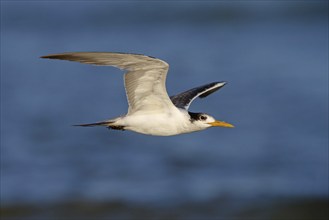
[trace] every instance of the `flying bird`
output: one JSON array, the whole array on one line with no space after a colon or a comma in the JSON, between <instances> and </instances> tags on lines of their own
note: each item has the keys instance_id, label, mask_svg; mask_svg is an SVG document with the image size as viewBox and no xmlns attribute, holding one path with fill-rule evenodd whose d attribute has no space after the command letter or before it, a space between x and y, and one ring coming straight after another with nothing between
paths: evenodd
<instances>
[{"instance_id":1,"label":"flying bird","mask_svg":"<svg viewBox=\"0 0 329 220\"><path fill-rule=\"evenodd\" d=\"M216 120L213 117L204 113L193 113L188 111L190 105L197 97L202 98L206 97L224 86L227 82L214 82L198 87L189 90L173 96L169 97L165 85L166 78L169 66L165 61L149 56L137 54L104 52L73 52L71 53L64 53L42 56L41 58L55 59L73 61L87 64L111 66L127 71L124 75L124 83L129 107L126 115L107 120L94 123L75 125L78 126L105 126L108 128L119 130L129 130L147 135L168 136L198 131L217 126L230 128L235 126L225 122Z\"/></svg>"}]
</instances>

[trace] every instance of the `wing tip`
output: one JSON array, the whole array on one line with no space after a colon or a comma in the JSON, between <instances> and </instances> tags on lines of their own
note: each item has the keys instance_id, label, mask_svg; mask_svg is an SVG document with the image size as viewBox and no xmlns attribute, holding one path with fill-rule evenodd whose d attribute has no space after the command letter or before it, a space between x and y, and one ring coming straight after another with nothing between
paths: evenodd
<instances>
[{"instance_id":1,"label":"wing tip","mask_svg":"<svg viewBox=\"0 0 329 220\"><path fill-rule=\"evenodd\" d=\"M47 55L43 56L38 57L40 58L47 59L51 59L51 55Z\"/></svg>"},{"instance_id":2,"label":"wing tip","mask_svg":"<svg viewBox=\"0 0 329 220\"><path fill-rule=\"evenodd\" d=\"M162 62L163 65L167 67L169 66L169 64L162 60L152 56L150 56L143 54L134 53L116 52L66 52L64 53L52 54L41 56L40 57L40 58L45 59L56 59L61 60L78 61L84 63L89 63L87 62L82 62L82 60L85 56L89 55L89 56L93 55L95 56L99 54L110 54L119 55L134 56L138 56L147 58L155 60Z\"/></svg>"},{"instance_id":3,"label":"wing tip","mask_svg":"<svg viewBox=\"0 0 329 220\"><path fill-rule=\"evenodd\" d=\"M112 54L131 55L135 56L134 55L147 57L152 59L156 59L159 60L159 59L153 56L151 56L139 53L120 52L108 52L93 51L89 52L67 52L55 54L51 54L42 56L40 56L40 58L55 59L59 57L70 56L78 55L89 54L103 54L101 53L107 54L105 53Z\"/></svg>"},{"instance_id":4,"label":"wing tip","mask_svg":"<svg viewBox=\"0 0 329 220\"><path fill-rule=\"evenodd\" d=\"M229 82L224 81L223 81L216 82L216 85L219 85L221 87L227 84Z\"/></svg>"},{"instance_id":5,"label":"wing tip","mask_svg":"<svg viewBox=\"0 0 329 220\"><path fill-rule=\"evenodd\" d=\"M42 56L39 58L48 59L68 59L73 57L74 56L73 53L62 53L60 54L51 54Z\"/></svg>"}]
</instances>

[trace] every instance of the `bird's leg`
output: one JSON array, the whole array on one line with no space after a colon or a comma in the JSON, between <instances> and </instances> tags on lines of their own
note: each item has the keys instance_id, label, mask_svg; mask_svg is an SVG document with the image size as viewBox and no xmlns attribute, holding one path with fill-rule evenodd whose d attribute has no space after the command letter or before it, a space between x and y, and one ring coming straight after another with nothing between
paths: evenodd
<instances>
[{"instance_id":1,"label":"bird's leg","mask_svg":"<svg viewBox=\"0 0 329 220\"><path fill-rule=\"evenodd\" d=\"M125 131L124 126L112 125L107 126L108 129L120 130L124 131L124 129Z\"/></svg>"}]
</instances>

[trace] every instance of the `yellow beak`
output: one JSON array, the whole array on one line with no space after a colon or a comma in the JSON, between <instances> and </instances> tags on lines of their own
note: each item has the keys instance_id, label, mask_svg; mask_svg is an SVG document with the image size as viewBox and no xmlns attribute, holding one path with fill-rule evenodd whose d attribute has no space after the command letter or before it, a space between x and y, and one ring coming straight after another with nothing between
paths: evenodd
<instances>
[{"instance_id":1,"label":"yellow beak","mask_svg":"<svg viewBox=\"0 0 329 220\"><path fill-rule=\"evenodd\" d=\"M221 121L215 121L207 124L209 124L209 125L214 126L225 127L231 128L235 127L231 124Z\"/></svg>"}]
</instances>

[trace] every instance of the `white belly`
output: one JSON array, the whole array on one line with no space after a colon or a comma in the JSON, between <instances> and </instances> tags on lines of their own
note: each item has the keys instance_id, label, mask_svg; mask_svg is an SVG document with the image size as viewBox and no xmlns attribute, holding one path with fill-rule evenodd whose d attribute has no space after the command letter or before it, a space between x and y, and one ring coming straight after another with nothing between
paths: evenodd
<instances>
[{"instance_id":1,"label":"white belly","mask_svg":"<svg viewBox=\"0 0 329 220\"><path fill-rule=\"evenodd\" d=\"M121 123L124 125L125 129L134 131L139 133L151 135L164 136L176 135L178 134L191 132L199 130L197 127L192 125L189 119L188 114L182 113L180 110L175 112L166 113L138 114L128 115L122 119Z\"/></svg>"}]
</instances>

